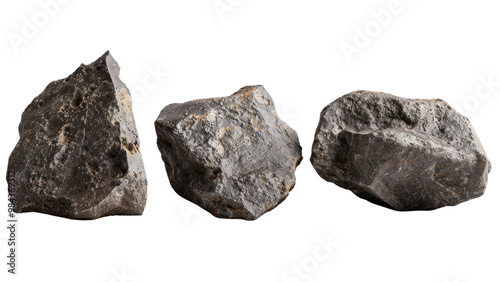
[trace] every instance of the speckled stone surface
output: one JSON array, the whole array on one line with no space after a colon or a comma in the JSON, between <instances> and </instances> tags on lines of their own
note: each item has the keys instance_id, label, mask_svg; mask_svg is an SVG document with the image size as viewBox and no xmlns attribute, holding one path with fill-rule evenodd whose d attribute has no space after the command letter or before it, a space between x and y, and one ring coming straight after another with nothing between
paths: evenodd
<instances>
[{"instance_id":1,"label":"speckled stone surface","mask_svg":"<svg viewBox=\"0 0 500 282\"><path fill-rule=\"evenodd\" d=\"M198 100L165 106L155 123L158 139L157 143L165 165L171 185L178 194L200 206L217 217L253 220L275 207L284 200L295 185L295 170L302 159L299 141L297 133L278 117L272 98L262 86L249 86L228 97Z\"/></svg>"},{"instance_id":2,"label":"speckled stone surface","mask_svg":"<svg viewBox=\"0 0 500 282\"><path fill-rule=\"evenodd\" d=\"M457 112L442 100L427 100L407 99L380 92L356 91L341 97L324 108L321 114L312 149L311 161L318 174L326 180L350 190L358 196L376 204L399 211L422 210L431 210L446 206L453 206L484 194L491 165L481 144L469 120Z\"/></svg>"},{"instance_id":3,"label":"speckled stone surface","mask_svg":"<svg viewBox=\"0 0 500 282\"><path fill-rule=\"evenodd\" d=\"M119 67L108 51L106 53L90 65L81 65L76 71L66 78L52 82L46 88L24 111L19 128L20 138L9 159L7 179L15 179L12 183L15 187L14 200L16 212L37 212L75 219L92 219L112 215L141 215L146 203L147 180L139 147L139 140L132 111L130 92L119 78Z\"/></svg>"}]
</instances>

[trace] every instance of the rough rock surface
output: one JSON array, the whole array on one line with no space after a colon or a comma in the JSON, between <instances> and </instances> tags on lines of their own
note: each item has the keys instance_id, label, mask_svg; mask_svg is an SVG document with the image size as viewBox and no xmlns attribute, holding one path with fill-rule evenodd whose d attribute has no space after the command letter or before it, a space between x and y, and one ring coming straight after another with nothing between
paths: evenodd
<instances>
[{"instance_id":1,"label":"rough rock surface","mask_svg":"<svg viewBox=\"0 0 500 282\"><path fill-rule=\"evenodd\" d=\"M376 204L399 211L420 210L430 210L442 207L455 205L482 195L487 185L487 178L491 165L469 120L458 113L442 100L419 100L407 99L380 92L357 91L343 96L330 104L322 111L312 150L311 162L321 177L342 187L350 190L358 196Z\"/></svg>"},{"instance_id":2,"label":"rough rock surface","mask_svg":"<svg viewBox=\"0 0 500 282\"><path fill-rule=\"evenodd\" d=\"M19 128L20 139L12 153L9 160L7 177L14 189L13 198L16 212L38 212L76 219L93 219L110 215L140 215L146 205L146 190L147 182L139 147L139 140L132 111L130 94L127 88L119 79L119 66L107 51L103 56L90 65L81 65L76 71L66 78L52 82L46 88L24 111Z\"/></svg>"},{"instance_id":3,"label":"rough rock surface","mask_svg":"<svg viewBox=\"0 0 500 282\"><path fill-rule=\"evenodd\" d=\"M295 169L302 159L298 135L278 117L271 97L262 86L249 86L228 97L190 101L185 103L168 105L161 112L155 123L158 138L157 143L168 174L171 185L178 194L200 206L217 217L253 220L272 209L285 199L295 184Z\"/></svg>"}]
</instances>

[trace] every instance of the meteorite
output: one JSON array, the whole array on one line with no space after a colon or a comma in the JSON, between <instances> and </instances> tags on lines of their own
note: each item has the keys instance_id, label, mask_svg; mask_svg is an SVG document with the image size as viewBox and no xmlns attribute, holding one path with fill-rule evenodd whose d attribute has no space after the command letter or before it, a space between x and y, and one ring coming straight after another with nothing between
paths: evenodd
<instances>
[{"instance_id":1,"label":"meteorite","mask_svg":"<svg viewBox=\"0 0 500 282\"><path fill-rule=\"evenodd\" d=\"M146 203L147 180L139 147L139 139L133 115L130 93L126 86L119 78L119 66L108 51L106 53L90 65L82 65L68 77L50 83L40 95L35 98L23 113L19 127L20 138L9 159L8 168L8 181L13 190L11 199L15 206L15 212L37 212L75 219L92 219L112 215L141 215Z\"/></svg>"},{"instance_id":2,"label":"meteorite","mask_svg":"<svg viewBox=\"0 0 500 282\"><path fill-rule=\"evenodd\" d=\"M262 86L247 86L228 97L198 100L165 106L155 123L157 142L172 187L182 197L200 206L217 217L253 220L275 207L284 200L295 185L295 170L302 159L300 143L296 132L278 117L272 98Z\"/></svg>"},{"instance_id":3,"label":"meteorite","mask_svg":"<svg viewBox=\"0 0 500 282\"><path fill-rule=\"evenodd\" d=\"M483 195L491 165L481 144L469 120L450 107L445 101L439 99L429 100L407 99L380 92L356 91L341 97L325 107L321 113L312 148L311 162L319 175L326 180L348 189L361 198L382 206L399 211L422 210L431 210L446 206L452 206Z\"/></svg>"}]
</instances>

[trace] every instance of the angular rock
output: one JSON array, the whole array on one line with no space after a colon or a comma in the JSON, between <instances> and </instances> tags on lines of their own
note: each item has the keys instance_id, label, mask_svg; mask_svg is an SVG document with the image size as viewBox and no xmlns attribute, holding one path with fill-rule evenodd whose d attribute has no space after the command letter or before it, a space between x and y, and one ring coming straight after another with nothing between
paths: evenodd
<instances>
[{"instance_id":1,"label":"angular rock","mask_svg":"<svg viewBox=\"0 0 500 282\"><path fill-rule=\"evenodd\" d=\"M75 219L92 219L112 215L141 215L145 206L147 181L139 146L139 140L132 111L131 98L128 89L119 78L119 66L107 51L103 56L90 65L81 65L76 71L66 78L52 82L46 88L24 111L19 128L20 139L9 159L7 179L14 189L12 196L16 212L37 212Z\"/></svg>"},{"instance_id":2,"label":"angular rock","mask_svg":"<svg viewBox=\"0 0 500 282\"><path fill-rule=\"evenodd\" d=\"M376 204L399 211L422 210L431 210L446 206L452 206L480 196L484 193L491 165L479 140L469 120L454 110L444 100L419 100L407 99L380 92L356 91L339 98L323 109L313 142L311 161L318 174L323 178L351 191L358 196Z\"/></svg>"},{"instance_id":3,"label":"angular rock","mask_svg":"<svg viewBox=\"0 0 500 282\"><path fill-rule=\"evenodd\" d=\"M158 138L157 144L166 168L171 185L178 194L203 208L217 217L253 220L275 207L285 199L295 184L295 170L302 159L301 150L297 133L278 117L271 97L262 86L249 86L241 89L236 93L228 97L190 101L185 103L168 105L161 112L155 123Z\"/></svg>"}]
</instances>

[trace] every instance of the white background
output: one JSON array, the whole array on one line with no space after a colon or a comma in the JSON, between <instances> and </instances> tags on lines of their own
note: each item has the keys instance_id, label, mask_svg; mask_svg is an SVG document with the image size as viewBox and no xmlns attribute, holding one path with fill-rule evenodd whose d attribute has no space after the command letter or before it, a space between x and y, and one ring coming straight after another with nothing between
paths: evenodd
<instances>
[{"instance_id":1,"label":"white background","mask_svg":"<svg viewBox=\"0 0 500 282\"><path fill-rule=\"evenodd\" d=\"M66 77L82 63L91 63L109 49L122 68L121 77L134 94L135 114L148 180L148 202L143 216L118 216L89 221L77 221L40 214L19 214L18 276L8 275L4 262L7 254L6 229L0 228L1 281L385 281L422 281L433 282L500 281L499 177L498 110L500 91L500 6L497 1L378 0L374 1L284 1L228 0L180 1L69 1L46 10L37 1L4 1L0 4L1 40L0 74L2 85L0 171L6 171L8 156L18 140L17 129L23 110L51 81ZM342 95L359 89L381 91L409 98L443 98L469 116L493 165L486 194L481 198L456 206L428 212L397 212L373 205L320 178L309 163L310 151L321 108ZM297 184L286 201L254 222L218 219L179 197L170 186L156 143L154 121L162 108L170 103L232 94L242 86L262 83L273 97L282 118L299 133L304 159L297 171ZM331 241L336 245L329 254L322 249L321 241ZM341 46L357 48L352 56L345 56ZM0 199L5 205L5 225L7 220L6 195L3 191ZM392 15L377 23L374 15ZM367 41L359 32L370 33ZM490 87L484 87L483 80L490 80ZM159 72L155 79L150 72Z\"/></svg>"}]
</instances>

